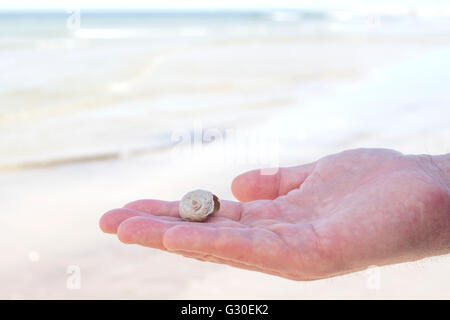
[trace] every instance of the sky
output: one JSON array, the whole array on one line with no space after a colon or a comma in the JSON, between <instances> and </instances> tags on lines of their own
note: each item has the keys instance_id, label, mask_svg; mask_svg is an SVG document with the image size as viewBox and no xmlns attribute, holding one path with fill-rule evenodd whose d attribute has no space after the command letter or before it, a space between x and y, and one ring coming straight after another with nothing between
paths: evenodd
<instances>
[{"instance_id":1,"label":"sky","mask_svg":"<svg viewBox=\"0 0 450 320\"><path fill-rule=\"evenodd\" d=\"M211 9L226 8L233 9L256 8L293 8L316 9L349 10L360 10L364 9L401 11L411 9L423 9L450 8L450 0L357 0L0 0L0 9L44 9L55 8L59 9L76 8L140 8L163 9L202 9L206 8Z\"/></svg>"}]
</instances>

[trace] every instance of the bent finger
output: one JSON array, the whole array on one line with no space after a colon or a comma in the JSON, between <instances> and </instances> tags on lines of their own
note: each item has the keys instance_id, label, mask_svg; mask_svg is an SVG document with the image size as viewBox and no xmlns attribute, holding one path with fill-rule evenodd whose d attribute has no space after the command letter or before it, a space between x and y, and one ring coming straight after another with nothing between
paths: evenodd
<instances>
[{"instance_id":1,"label":"bent finger","mask_svg":"<svg viewBox=\"0 0 450 320\"><path fill-rule=\"evenodd\" d=\"M239 228L221 227L213 228L208 226L198 225L194 225L186 226L180 225L169 229L164 235L163 243L165 248L170 251L189 251L205 255L211 255L218 258L263 269L269 269L276 270L280 268L287 254L285 246L281 243L279 239L273 236L273 233L256 228Z\"/></svg>"},{"instance_id":2,"label":"bent finger","mask_svg":"<svg viewBox=\"0 0 450 320\"><path fill-rule=\"evenodd\" d=\"M117 234L120 241L129 244L138 244L143 246L165 250L166 249L163 243L163 239L165 232L171 228L179 226L194 227L198 222L190 222L182 220L176 220L168 219L165 217L152 216L148 215L149 216L134 216L123 221L117 228ZM222 218L216 218L209 222L205 222L212 228L221 228L223 227L234 228L241 225L234 221Z\"/></svg>"}]
</instances>

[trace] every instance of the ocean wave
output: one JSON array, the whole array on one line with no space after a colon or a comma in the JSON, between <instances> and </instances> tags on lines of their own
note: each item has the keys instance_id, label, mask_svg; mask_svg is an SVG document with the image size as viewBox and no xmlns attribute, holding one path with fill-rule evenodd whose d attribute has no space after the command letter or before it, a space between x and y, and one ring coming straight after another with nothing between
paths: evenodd
<instances>
[{"instance_id":1,"label":"ocean wave","mask_svg":"<svg viewBox=\"0 0 450 320\"><path fill-rule=\"evenodd\" d=\"M77 38L86 39L114 39L135 38L144 37L149 35L148 29L138 29L116 28L80 28L73 31L73 35Z\"/></svg>"},{"instance_id":2,"label":"ocean wave","mask_svg":"<svg viewBox=\"0 0 450 320\"><path fill-rule=\"evenodd\" d=\"M22 161L17 161L9 163L0 163L0 172L4 172L28 169L40 168L53 167L78 163L92 162L112 160L122 159L151 153L161 151L169 148L172 146L172 142L159 141L159 142L151 146L133 149L101 152L90 154L81 154L73 156L62 156L54 158L40 159L29 159Z\"/></svg>"}]
</instances>

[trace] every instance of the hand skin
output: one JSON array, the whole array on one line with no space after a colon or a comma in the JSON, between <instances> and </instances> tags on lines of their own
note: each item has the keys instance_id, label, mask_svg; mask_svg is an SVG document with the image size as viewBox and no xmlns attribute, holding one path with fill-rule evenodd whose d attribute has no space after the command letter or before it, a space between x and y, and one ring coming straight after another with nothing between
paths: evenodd
<instances>
[{"instance_id":1,"label":"hand skin","mask_svg":"<svg viewBox=\"0 0 450 320\"><path fill-rule=\"evenodd\" d=\"M178 202L168 202L157 200L140 200L128 204L123 208L115 209L104 214L100 221L100 228L107 233L117 234L120 241L129 244L137 244L170 252L197 259L275 275L294 280L311 280L325 278L356 271L375 265L384 265L421 259L426 257L450 253L450 154L437 156L421 155L404 155L396 151L383 149L356 149L328 156L313 163L294 167L282 168L274 175L261 175L259 170L251 171L236 177L232 184L232 192L240 202L221 200L221 209L204 223L182 221L178 216Z\"/></svg>"}]
</instances>

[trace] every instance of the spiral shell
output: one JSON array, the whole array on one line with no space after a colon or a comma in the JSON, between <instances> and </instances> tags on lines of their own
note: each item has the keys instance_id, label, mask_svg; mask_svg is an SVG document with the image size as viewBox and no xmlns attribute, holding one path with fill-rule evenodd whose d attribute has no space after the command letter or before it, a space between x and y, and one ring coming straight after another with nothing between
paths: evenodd
<instances>
[{"instance_id":1,"label":"spiral shell","mask_svg":"<svg viewBox=\"0 0 450 320\"><path fill-rule=\"evenodd\" d=\"M202 190L195 190L190 192L189 192L183 196L179 204L179 211L180 217L186 220L198 222L206 220L209 215L214 213L220 209L220 203L217 197L208 191Z\"/></svg>"}]
</instances>

